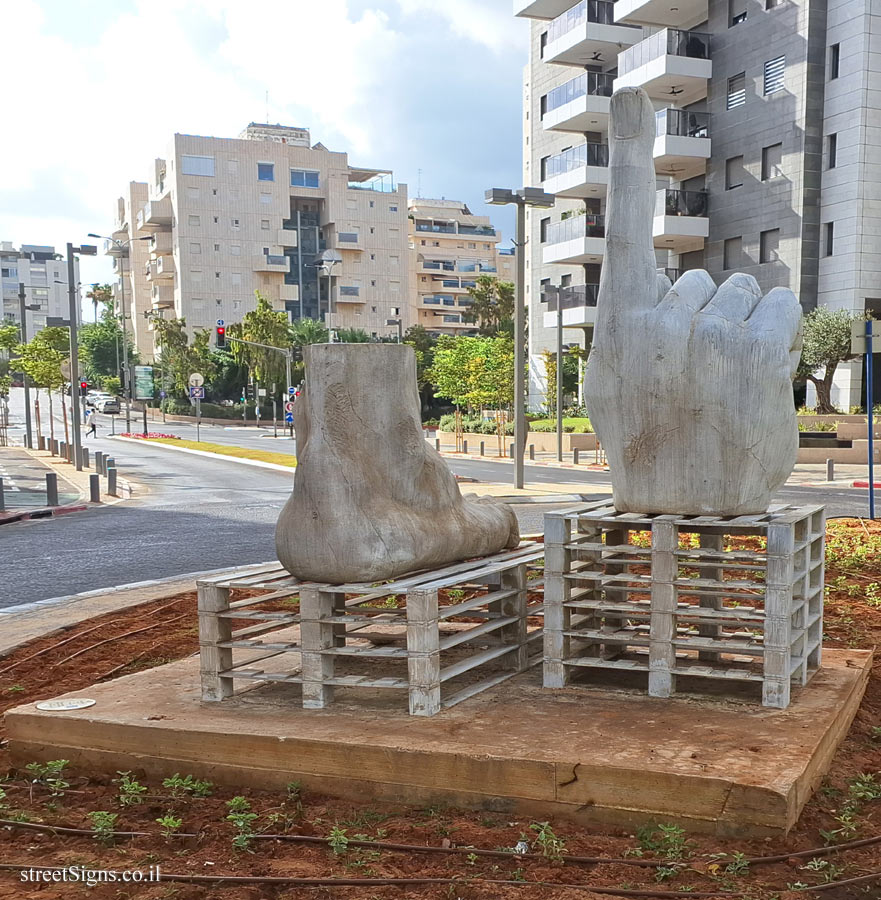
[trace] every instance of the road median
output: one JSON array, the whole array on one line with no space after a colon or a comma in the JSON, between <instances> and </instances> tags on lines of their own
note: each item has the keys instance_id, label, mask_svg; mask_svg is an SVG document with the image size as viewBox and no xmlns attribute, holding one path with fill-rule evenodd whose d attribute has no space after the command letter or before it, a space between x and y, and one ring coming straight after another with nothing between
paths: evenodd
<instances>
[{"instance_id":1,"label":"road median","mask_svg":"<svg viewBox=\"0 0 881 900\"><path fill-rule=\"evenodd\" d=\"M207 457L219 457L248 465L289 472L296 467L296 459L295 455L209 442L198 442L175 438L142 438L116 437L112 440L131 442L165 448L178 452Z\"/></svg>"}]
</instances>

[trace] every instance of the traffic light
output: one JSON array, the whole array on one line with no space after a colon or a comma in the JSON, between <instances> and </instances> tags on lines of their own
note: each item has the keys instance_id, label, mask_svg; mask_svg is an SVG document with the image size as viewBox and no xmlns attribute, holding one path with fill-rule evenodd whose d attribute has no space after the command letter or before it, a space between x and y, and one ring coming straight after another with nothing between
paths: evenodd
<instances>
[{"instance_id":1,"label":"traffic light","mask_svg":"<svg viewBox=\"0 0 881 900\"><path fill-rule=\"evenodd\" d=\"M80 381L80 385L81 395L85 395L87 391L88 387L88 385L87 381Z\"/></svg>"},{"instance_id":2,"label":"traffic light","mask_svg":"<svg viewBox=\"0 0 881 900\"><path fill-rule=\"evenodd\" d=\"M225 326L218 326L216 329L216 349L224 349L227 347L226 330Z\"/></svg>"}]
</instances>

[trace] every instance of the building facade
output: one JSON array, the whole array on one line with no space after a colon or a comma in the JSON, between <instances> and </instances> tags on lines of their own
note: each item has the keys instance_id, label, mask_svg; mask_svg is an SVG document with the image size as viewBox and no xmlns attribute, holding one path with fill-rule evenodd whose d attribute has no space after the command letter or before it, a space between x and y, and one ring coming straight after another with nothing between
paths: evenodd
<instances>
[{"instance_id":1,"label":"building facade","mask_svg":"<svg viewBox=\"0 0 881 900\"><path fill-rule=\"evenodd\" d=\"M413 198L409 204L410 276L411 286L409 324L418 325L435 334L466 334L476 332L477 325L463 321L471 305L469 291L480 274L488 274L502 281L514 282L515 251L500 248L501 235L487 216L474 216L463 201Z\"/></svg>"},{"instance_id":2,"label":"building facade","mask_svg":"<svg viewBox=\"0 0 881 900\"><path fill-rule=\"evenodd\" d=\"M292 318L324 319L331 328L359 328L376 337L397 334L397 325L388 321L409 312L409 259L406 185L395 183L390 170L351 167L346 153L333 153L319 143L312 146L308 129L252 124L236 139L175 134L166 157L156 160L148 183L130 183L127 195L118 201L114 238L129 243L127 252L109 241L104 250L117 257L117 292L124 283L140 352L147 358L153 355L152 323L156 316L185 318L188 328L213 328L218 320L234 324L256 305L255 290Z\"/></svg>"},{"instance_id":3,"label":"building facade","mask_svg":"<svg viewBox=\"0 0 881 900\"><path fill-rule=\"evenodd\" d=\"M674 7L656 0L514 0L515 15L531 18L531 44L524 89L524 181L558 195L555 209L529 212L528 291L530 314L530 403L540 406L545 393L540 353L554 347L555 299L542 300L543 285L570 287L562 296L566 340L591 341L604 248L604 220L608 173L608 108L613 90L634 85L646 89L656 108L655 164L658 190L653 232L658 265L674 278L687 269L704 268L719 284L736 270L754 275L764 292L781 285L795 290L806 312L818 306L881 314L878 270L881 265L881 162L877 149L881 132L881 53L874 44L881 20L870 0L687 0ZM842 408L860 404L865 395L858 362L840 365L833 400Z\"/></svg>"},{"instance_id":4,"label":"building facade","mask_svg":"<svg viewBox=\"0 0 881 900\"><path fill-rule=\"evenodd\" d=\"M30 338L46 325L49 318L69 320L69 290L67 262L61 254L56 252L54 246L21 244L16 250L12 242L2 241L0 245L0 282L2 286L3 322L19 323L21 318L19 294L21 283L25 286L26 305L39 307L35 309L26 309L27 333ZM77 284L78 300L76 306L79 311L79 262L75 257L74 262Z\"/></svg>"}]
</instances>

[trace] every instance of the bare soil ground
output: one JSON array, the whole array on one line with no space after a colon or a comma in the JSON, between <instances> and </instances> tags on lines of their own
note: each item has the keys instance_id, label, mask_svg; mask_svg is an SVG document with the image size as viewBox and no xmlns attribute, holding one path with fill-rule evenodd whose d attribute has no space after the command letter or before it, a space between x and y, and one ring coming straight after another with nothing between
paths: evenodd
<instances>
[{"instance_id":1,"label":"bare soil ground","mask_svg":"<svg viewBox=\"0 0 881 900\"><path fill-rule=\"evenodd\" d=\"M881 842L828 855L819 852L796 858L796 853L881 835L881 660L876 658L864 702L823 786L808 805L797 828L785 839L735 842L683 835L676 829L605 833L555 821L541 842L537 823L498 814L462 812L451 808L408 809L385 806L359 806L292 789L291 795L245 790L247 832L320 838L319 844L275 839L253 840L246 850L233 847L236 828L227 818L234 791L217 787L207 798L144 780L137 802L122 806L117 772L95 780L64 769L60 777L67 787L34 783L34 773L12 770L6 749L0 749L0 819L85 829L89 834L60 835L7 826L0 827L0 863L15 866L0 872L0 899L55 900L78 897L201 900L255 900L334 897L385 900L409 898L579 900L643 890L642 896L727 896L743 900L785 900L813 896L835 900L881 897L881 880L836 886L815 894L803 890L881 872ZM84 623L64 633L32 642L0 660L0 713L13 706L46 698L197 652L196 594L191 592ZM881 643L881 524L854 520L830 522L827 550L826 646L872 648ZM21 884L18 870L30 865L123 870L157 865L164 873L343 879L414 878L457 879L442 884L329 886L159 883L150 885ZM531 843L529 856L469 856L469 852L440 854L345 846L346 838L449 848L512 849L521 839ZM117 815L112 830L149 832L148 836L97 840L91 815L98 810ZM555 859L554 836L563 842L559 855L604 858L611 862L563 864ZM181 820L177 831L198 837L164 837L156 819L166 816ZM779 863L747 865L746 858L783 855ZM631 865L656 859L663 868ZM327 840L336 834L336 853Z\"/></svg>"}]
</instances>

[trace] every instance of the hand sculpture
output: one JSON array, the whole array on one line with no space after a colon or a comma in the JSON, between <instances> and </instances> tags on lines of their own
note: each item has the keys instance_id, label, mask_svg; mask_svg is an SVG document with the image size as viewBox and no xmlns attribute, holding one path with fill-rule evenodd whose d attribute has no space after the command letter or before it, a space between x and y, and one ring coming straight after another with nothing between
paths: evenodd
<instances>
[{"instance_id":1,"label":"hand sculpture","mask_svg":"<svg viewBox=\"0 0 881 900\"><path fill-rule=\"evenodd\" d=\"M519 528L513 509L498 501L463 498L454 477L439 454L426 443L420 421L414 351L407 345L375 344L324 344L305 348L306 389L294 408L298 460L293 492L280 516L275 533L279 561L299 579L333 584L380 581L410 572L493 553L519 544Z\"/></svg>"},{"instance_id":2,"label":"hand sculpture","mask_svg":"<svg viewBox=\"0 0 881 900\"><path fill-rule=\"evenodd\" d=\"M619 511L654 513L730 515L762 513L795 464L798 439L791 383L800 357L802 312L796 296L788 289L774 288L764 297L752 275L734 274L718 289L705 270L688 271L674 284L656 272L652 230L657 183L652 158L656 116L647 95L640 89L624 88L612 96L610 122L610 183L606 221L606 252L600 284L595 337L587 365L584 390L586 406L609 462L615 506Z\"/></svg>"}]
</instances>

